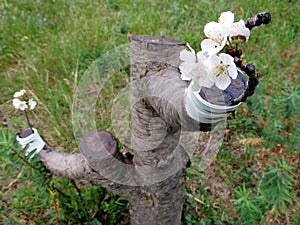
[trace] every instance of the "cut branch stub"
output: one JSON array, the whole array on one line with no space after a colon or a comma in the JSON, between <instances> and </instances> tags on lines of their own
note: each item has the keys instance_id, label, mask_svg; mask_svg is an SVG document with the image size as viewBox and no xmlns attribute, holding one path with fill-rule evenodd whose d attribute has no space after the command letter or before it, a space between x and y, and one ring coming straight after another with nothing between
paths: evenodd
<instances>
[{"instance_id":1,"label":"cut branch stub","mask_svg":"<svg viewBox=\"0 0 300 225\"><path fill-rule=\"evenodd\" d=\"M144 35L140 35L136 36L132 35L129 35L130 49L131 78L132 79L136 79L145 76L150 72L153 74L157 71L171 65L171 66L178 67L180 63L179 56L180 51L184 49L185 43L182 41L175 39L163 37Z\"/></svg>"},{"instance_id":2,"label":"cut branch stub","mask_svg":"<svg viewBox=\"0 0 300 225\"><path fill-rule=\"evenodd\" d=\"M103 130L95 130L91 131L82 138L79 145L79 149L91 167L102 176L108 180L115 182L119 184L130 184L134 186L140 181L135 181L136 172L134 166L132 166L132 162L123 156L118 147L118 143L112 134L107 131Z\"/></svg>"},{"instance_id":3,"label":"cut branch stub","mask_svg":"<svg viewBox=\"0 0 300 225\"><path fill-rule=\"evenodd\" d=\"M107 131L103 130L96 130L90 132L84 136L80 142L80 143L79 147L81 151L86 157L87 158L98 159L96 160L101 159L113 157L116 159L120 160L121 162L125 162L125 159L118 149L118 145L117 141L112 134Z\"/></svg>"}]
</instances>

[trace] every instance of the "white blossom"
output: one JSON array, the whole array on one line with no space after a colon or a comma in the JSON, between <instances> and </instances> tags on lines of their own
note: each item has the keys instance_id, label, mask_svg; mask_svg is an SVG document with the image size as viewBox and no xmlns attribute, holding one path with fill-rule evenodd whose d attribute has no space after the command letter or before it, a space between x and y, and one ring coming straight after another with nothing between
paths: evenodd
<instances>
[{"instance_id":1,"label":"white blossom","mask_svg":"<svg viewBox=\"0 0 300 225\"><path fill-rule=\"evenodd\" d=\"M180 54L180 58L183 62L179 66L181 73L181 80L193 81L190 84L192 91L199 91L202 87L206 87L210 88L215 84L219 89L224 90L230 85L232 79L237 79L237 70L236 66L234 62L234 58L227 54L222 53L218 56L216 55L208 56L202 51L197 53L189 46L190 50L183 50Z\"/></svg>"},{"instance_id":2,"label":"white blossom","mask_svg":"<svg viewBox=\"0 0 300 225\"><path fill-rule=\"evenodd\" d=\"M16 98L23 96L26 92L27 91L23 89L19 91L14 94L13 97Z\"/></svg>"},{"instance_id":3,"label":"white blossom","mask_svg":"<svg viewBox=\"0 0 300 225\"><path fill-rule=\"evenodd\" d=\"M218 22L209 22L204 27L205 38L201 43L201 51L197 53L188 45L189 50L183 50L180 54L180 58L183 62L179 66L181 73L181 79L184 80L191 81L190 87L193 91L197 91L201 89L201 87L210 87L214 85L221 90L225 90L230 84L232 79L236 79L238 74L236 66L234 62L234 58L227 54L221 53L217 55L220 51L222 51L227 43L231 45L231 41L237 36L244 36L246 41L248 41L250 34L250 30L245 26L245 22L242 20L234 23L234 13L228 11L221 14Z\"/></svg>"},{"instance_id":4,"label":"white blossom","mask_svg":"<svg viewBox=\"0 0 300 225\"><path fill-rule=\"evenodd\" d=\"M220 24L224 24L226 26L230 26L230 37L242 35L240 36L244 36L248 41L250 35L250 31L245 25L245 24L244 20L240 20L239 22L234 22L234 13L233 13L229 11L221 13L219 20L219 21Z\"/></svg>"},{"instance_id":5,"label":"white blossom","mask_svg":"<svg viewBox=\"0 0 300 225\"><path fill-rule=\"evenodd\" d=\"M208 55L213 55L219 52L223 49L227 42L227 38L229 37L230 33L230 31L229 26L225 26L219 23L213 22L209 22L211 23L206 24L204 28L204 32L207 38L208 39L204 39L201 43L201 47L202 51L204 51L208 53Z\"/></svg>"},{"instance_id":6,"label":"white blossom","mask_svg":"<svg viewBox=\"0 0 300 225\"><path fill-rule=\"evenodd\" d=\"M16 98L14 98L13 101L13 106L17 109L19 109L23 111L27 109L28 107L27 103L25 102L27 101L21 101L20 99Z\"/></svg>"},{"instance_id":7,"label":"white blossom","mask_svg":"<svg viewBox=\"0 0 300 225\"><path fill-rule=\"evenodd\" d=\"M232 28L232 30L230 34L230 37L236 36L240 35L245 37L247 42L250 36L250 31L245 25L245 24L244 20L241 20L238 22L233 23Z\"/></svg>"},{"instance_id":8,"label":"white blossom","mask_svg":"<svg viewBox=\"0 0 300 225\"><path fill-rule=\"evenodd\" d=\"M37 104L36 100L35 102L32 98L30 100L29 98L28 104L30 108L30 110L33 110Z\"/></svg>"},{"instance_id":9,"label":"white blossom","mask_svg":"<svg viewBox=\"0 0 300 225\"><path fill-rule=\"evenodd\" d=\"M219 18L219 23L224 24L228 24L230 27L234 21L234 13L230 12L232 11L228 11L226 12L222 12Z\"/></svg>"},{"instance_id":10,"label":"white blossom","mask_svg":"<svg viewBox=\"0 0 300 225\"><path fill-rule=\"evenodd\" d=\"M179 68L181 72L181 79L184 80L190 80L192 79L191 74L191 70L192 72L193 67L197 60L197 56L195 52L187 42L187 45L190 50L191 51L189 51L185 49L180 52L180 60L184 61L180 64Z\"/></svg>"},{"instance_id":11,"label":"white blossom","mask_svg":"<svg viewBox=\"0 0 300 225\"><path fill-rule=\"evenodd\" d=\"M236 66L234 62L234 58L227 54L221 53L219 56L215 55L209 57L205 63L206 63L207 67L210 72L209 72L214 83L219 89L224 90L229 86L231 82L231 78L236 80L238 74Z\"/></svg>"},{"instance_id":12,"label":"white blossom","mask_svg":"<svg viewBox=\"0 0 300 225\"><path fill-rule=\"evenodd\" d=\"M220 15L219 20L219 22L211 22L205 25L204 30L204 32L207 38L202 41L201 46L202 51L207 51L208 55L212 55L216 54L222 50L226 44L227 42L227 38L228 38L230 34L232 29L232 25L234 21L234 15L232 12L228 11L229 12L224 12Z\"/></svg>"},{"instance_id":13,"label":"white blossom","mask_svg":"<svg viewBox=\"0 0 300 225\"><path fill-rule=\"evenodd\" d=\"M216 54L221 51L228 42L228 37L231 42L231 38L235 36L239 36L240 35L245 37L247 42L248 41L250 34L250 30L245 26L245 22L242 20L239 21L234 23L234 13L233 13L229 11L228 12L224 12L220 15L219 20L219 22L210 22L204 26L204 31L206 38L201 43L201 50L207 52L209 56Z\"/></svg>"},{"instance_id":14,"label":"white blossom","mask_svg":"<svg viewBox=\"0 0 300 225\"><path fill-rule=\"evenodd\" d=\"M200 90L201 87L210 87L213 85L213 81L210 77L209 72L207 69L206 65L204 63L207 58L204 53L205 52L198 52L197 55L193 49L189 47L190 51L187 50L183 50L180 54L180 59L183 61L179 67L181 72L181 79L184 80L192 80L191 84L193 88L192 89L196 91L196 90Z\"/></svg>"}]
</instances>

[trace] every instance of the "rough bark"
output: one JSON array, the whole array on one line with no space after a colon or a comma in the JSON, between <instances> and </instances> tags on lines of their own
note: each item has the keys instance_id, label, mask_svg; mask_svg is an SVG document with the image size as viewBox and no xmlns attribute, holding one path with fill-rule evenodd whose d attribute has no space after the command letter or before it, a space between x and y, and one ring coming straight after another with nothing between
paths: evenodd
<instances>
[{"instance_id":1,"label":"rough bark","mask_svg":"<svg viewBox=\"0 0 300 225\"><path fill-rule=\"evenodd\" d=\"M172 176L162 182L149 186L143 188L138 196L129 199L130 205L130 216L131 224L136 225L144 224L155 225L159 224L164 225L172 225L181 224L181 215L184 198L184 194L185 176L184 170L181 170Z\"/></svg>"},{"instance_id":2,"label":"rough bark","mask_svg":"<svg viewBox=\"0 0 300 225\"><path fill-rule=\"evenodd\" d=\"M183 202L185 179L185 170L190 159L179 144L180 130L209 130L211 125L201 124L193 119L189 118L185 110L184 104L185 90L187 83L181 80L178 68L179 64L179 53L184 47L184 43L176 40L161 37L141 36L130 36L131 82L131 90L132 134L132 145L134 152L134 164L144 168L151 167L156 169L158 173L152 175L153 184L143 186L147 193L148 198L145 200L141 200L140 196L135 196L129 199L131 220L131 224L170 224L175 225L181 223L181 214ZM147 173L142 174L144 177Z\"/></svg>"},{"instance_id":3,"label":"rough bark","mask_svg":"<svg viewBox=\"0 0 300 225\"><path fill-rule=\"evenodd\" d=\"M56 176L88 180L101 185L111 191L128 199L130 206L131 224L168 224L175 225L181 223L181 214L183 203L185 179L185 171L190 159L179 143L180 131L183 128L199 131L200 127L198 122L188 118L184 108L184 91L188 84L180 79L178 68L180 52L183 48L184 42L158 37L143 36L135 37L131 36L132 59L131 69L132 81L131 85L132 117L132 142L134 157L132 161L123 156L119 151L117 141L108 131L92 131L86 134L80 141L79 149L81 153L69 155L59 153L46 146L38 155L45 166ZM208 125L204 130L211 129Z\"/></svg>"},{"instance_id":4,"label":"rough bark","mask_svg":"<svg viewBox=\"0 0 300 225\"><path fill-rule=\"evenodd\" d=\"M134 156L132 160L125 157L120 153L116 139L108 132L102 130L89 132L81 138L79 148L81 153L69 155L58 153L46 146L38 155L46 167L54 174L60 177L66 177L74 179L85 179L101 185L111 191L128 199L130 206L130 212L131 224L149 224L176 225L181 224L181 215L183 204L185 180L185 170L190 165L189 157L180 144L180 131L209 131L217 124L203 124L194 120L187 115L185 108L185 90L188 84L180 79L179 64L179 55L184 46L182 41L162 37L144 36L130 36L131 83L130 92L132 119L132 135L131 146ZM207 149L210 155L211 149Z\"/></svg>"}]
</instances>

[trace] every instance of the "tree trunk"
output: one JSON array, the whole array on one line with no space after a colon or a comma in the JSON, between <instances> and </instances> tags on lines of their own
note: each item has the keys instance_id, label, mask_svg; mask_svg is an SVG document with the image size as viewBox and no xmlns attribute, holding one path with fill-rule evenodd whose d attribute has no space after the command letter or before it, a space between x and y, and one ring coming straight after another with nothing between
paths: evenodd
<instances>
[{"instance_id":1,"label":"tree trunk","mask_svg":"<svg viewBox=\"0 0 300 225\"><path fill-rule=\"evenodd\" d=\"M133 159L128 159L120 153L116 139L108 132L102 130L96 131L91 131L82 138L79 147L81 154L65 155L56 152L46 146L38 155L47 168L57 176L89 180L99 184L111 191L128 199L130 206L130 218L131 224L148 224L177 225L181 224L181 214L184 200L185 172L190 163L189 157L180 144L181 131L209 131L217 124L202 124L189 117L185 109L185 90L188 84L180 79L179 64L179 55L184 46L182 41L162 37L144 36L130 36L130 58L131 68L130 99L132 118L132 130L131 149L134 155Z\"/></svg>"}]
</instances>

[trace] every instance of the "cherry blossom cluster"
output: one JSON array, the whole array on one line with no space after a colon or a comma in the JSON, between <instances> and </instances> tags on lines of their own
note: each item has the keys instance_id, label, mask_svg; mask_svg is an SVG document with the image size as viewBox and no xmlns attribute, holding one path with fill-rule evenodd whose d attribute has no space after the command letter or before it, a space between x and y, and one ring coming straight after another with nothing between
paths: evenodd
<instances>
[{"instance_id":1,"label":"cherry blossom cluster","mask_svg":"<svg viewBox=\"0 0 300 225\"><path fill-rule=\"evenodd\" d=\"M37 104L38 103L31 98L29 99L25 97L26 90L23 89L15 93L13 97L14 97L13 101L13 105L15 109L20 109L18 110L24 111L29 108L31 110L33 110Z\"/></svg>"},{"instance_id":2,"label":"cherry blossom cluster","mask_svg":"<svg viewBox=\"0 0 300 225\"><path fill-rule=\"evenodd\" d=\"M234 22L234 13L228 11L221 14L219 18L219 22L210 22L204 26L205 39L201 43L201 51L196 53L188 43L187 45L189 50L184 49L180 54L180 59L183 61L179 67L181 72L181 80L193 81L190 84L193 91L199 91L202 87L206 87L210 88L214 85L221 90L225 90L230 84L232 79L236 79L238 74L234 59L231 55L225 53L232 48L238 48L238 44L248 41L250 34L250 30L245 26L245 22L241 20L238 22Z\"/></svg>"}]
</instances>

